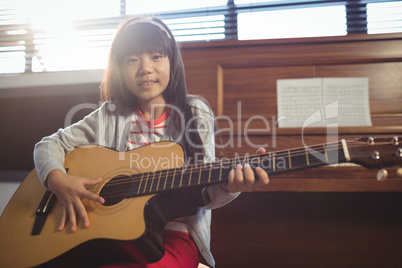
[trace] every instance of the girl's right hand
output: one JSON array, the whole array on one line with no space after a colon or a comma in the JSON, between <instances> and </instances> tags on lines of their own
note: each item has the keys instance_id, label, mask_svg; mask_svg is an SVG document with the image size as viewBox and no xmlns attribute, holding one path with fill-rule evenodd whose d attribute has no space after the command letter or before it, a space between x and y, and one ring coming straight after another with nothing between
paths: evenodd
<instances>
[{"instance_id":1,"label":"girl's right hand","mask_svg":"<svg viewBox=\"0 0 402 268\"><path fill-rule=\"evenodd\" d=\"M71 225L71 231L74 232L77 227L77 215L83 222L86 229L90 224L87 212L82 202L85 198L102 204L106 201L103 198L89 191L84 187L88 186L95 185L101 182L102 178L92 179L79 177L66 174L59 170L52 170L49 174L46 180L48 188L57 196L58 200L64 208L61 221L58 229L59 231L63 230L68 219Z\"/></svg>"}]
</instances>

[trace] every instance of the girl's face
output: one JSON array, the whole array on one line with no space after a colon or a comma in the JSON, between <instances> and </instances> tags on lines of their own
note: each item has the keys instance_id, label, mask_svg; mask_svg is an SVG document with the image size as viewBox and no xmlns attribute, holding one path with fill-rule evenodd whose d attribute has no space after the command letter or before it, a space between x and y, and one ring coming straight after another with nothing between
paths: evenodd
<instances>
[{"instance_id":1,"label":"girl's face","mask_svg":"<svg viewBox=\"0 0 402 268\"><path fill-rule=\"evenodd\" d=\"M122 66L124 81L129 91L137 97L138 102L142 109L148 108L150 104L164 104L165 102L162 94L167 87L170 77L170 63L169 59L166 55L156 52L154 53L150 53L134 54L125 58Z\"/></svg>"}]
</instances>

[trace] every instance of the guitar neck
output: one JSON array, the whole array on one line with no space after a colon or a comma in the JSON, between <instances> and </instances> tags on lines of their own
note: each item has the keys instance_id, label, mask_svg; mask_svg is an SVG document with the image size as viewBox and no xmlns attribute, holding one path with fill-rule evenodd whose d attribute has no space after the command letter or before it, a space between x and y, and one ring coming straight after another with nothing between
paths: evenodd
<instances>
[{"instance_id":1,"label":"guitar neck","mask_svg":"<svg viewBox=\"0 0 402 268\"><path fill-rule=\"evenodd\" d=\"M270 176L299 170L306 169L348 161L348 155L345 141L338 142L318 145L311 147L300 148L273 152L259 155L247 155L230 159L224 159L214 162L188 165L184 167L162 170L134 175L130 177L132 185L128 196L132 196L145 195L167 191L195 187L204 187L215 184L227 182L229 172L239 164L243 165L247 163L254 169L261 166Z\"/></svg>"}]
</instances>

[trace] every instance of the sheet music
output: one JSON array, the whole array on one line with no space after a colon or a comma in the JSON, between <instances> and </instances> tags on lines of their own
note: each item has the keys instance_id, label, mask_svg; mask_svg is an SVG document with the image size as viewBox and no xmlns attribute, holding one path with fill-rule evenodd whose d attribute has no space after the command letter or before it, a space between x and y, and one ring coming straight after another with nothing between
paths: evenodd
<instances>
[{"instance_id":1,"label":"sheet music","mask_svg":"<svg viewBox=\"0 0 402 268\"><path fill-rule=\"evenodd\" d=\"M324 127L329 125L336 126L372 126L369 105L369 95L368 78L306 78L304 79L287 79L277 80L278 121L278 127Z\"/></svg>"}]
</instances>

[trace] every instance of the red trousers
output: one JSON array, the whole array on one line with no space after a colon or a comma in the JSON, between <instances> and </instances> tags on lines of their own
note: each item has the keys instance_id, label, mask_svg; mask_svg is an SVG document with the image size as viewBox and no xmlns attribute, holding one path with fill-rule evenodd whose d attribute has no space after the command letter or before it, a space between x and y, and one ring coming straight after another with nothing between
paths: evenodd
<instances>
[{"instance_id":1,"label":"red trousers","mask_svg":"<svg viewBox=\"0 0 402 268\"><path fill-rule=\"evenodd\" d=\"M115 263L102 266L102 268L168 268L188 268L197 267L199 263L199 259L198 250L194 241L190 234L186 233L166 230L163 232L165 253L162 259L155 263L147 264L125 263Z\"/></svg>"}]
</instances>

